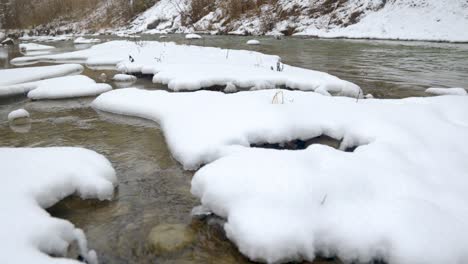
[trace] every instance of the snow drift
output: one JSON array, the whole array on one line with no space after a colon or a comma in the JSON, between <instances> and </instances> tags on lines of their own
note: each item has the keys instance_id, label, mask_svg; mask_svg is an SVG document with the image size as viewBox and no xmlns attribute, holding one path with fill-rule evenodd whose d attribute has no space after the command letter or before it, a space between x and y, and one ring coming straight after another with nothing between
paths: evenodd
<instances>
[{"instance_id":1,"label":"snow drift","mask_svg":"<svg viewBox=\"0 0 468 264\"><path fill-rule=\"evenodd\" d=\"M81 263L73 260L61 258L54 258L48 255L62 257L66 255L68 246L75 241L80 245L80 252L89 263L96 263L96 253L87 249L86 240L82 231L76 228L68 221L51 217L44 209L53 205L69 195L76 194L83 198L96 198L102 200L110 199L113 193L114 185L116 181L115 172L107 159L93 151L77 148L38 148L34 149L22 148L0 148L0 162L2 169L2 190L0 194L0 206L2 210L2 218L0 228L1 246L0 263L34 263L38 264L55 263Z\"/></svg>"},{"instance_id":2,"label":"snow drift","mask_svg":"<svg viewBox=\"0 0 468 264\"><path fill-rule=\"evenodd\" d=\"M468 212L467 177L468 165L465 161L468 157L468 97L449 96L395 100L358 100L342 97L328 97L313 93L282 91L284 99L282 104L273 104L276 91L242 92L228 95L214 92L176 93L123 89L100 95L92 105L98 109L119 114L130 115L155 120L161 125L173 156L188 169L194 169L203 164L208 164L198 171L192 181L192 193L200 198L203 207L226 219L225 229L229 238L239 247L240 251L251 259L273 263L304 259L311 261L318 255L337 256L342 260L367 262L373 259L382 259L390 263L464 263L468 261ZM340 150L321 145L313 145L304 150L295 151L249 148L250 144L286 142L295 139L308 139L325 135L341 141ZM353 153L341 151L350 147L358 147Z\"/></svg>"}]
</instances>

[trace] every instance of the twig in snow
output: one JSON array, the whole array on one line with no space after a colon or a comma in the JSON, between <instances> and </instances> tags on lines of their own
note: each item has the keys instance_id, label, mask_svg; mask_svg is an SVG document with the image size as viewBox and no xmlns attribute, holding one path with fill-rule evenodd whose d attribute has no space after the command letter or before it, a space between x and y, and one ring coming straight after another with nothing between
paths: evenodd
<instances>
[{"instance_id":1,"label":"twig in snow","mask_svg":"<svg viewBox=\"0 0 468 264\"><path fill-rule=\"evenodd\" d=\"M327 193L322 200L321 203L321 205L324 205L327 199L328 195Z\"/></svg>"}]
</instances>

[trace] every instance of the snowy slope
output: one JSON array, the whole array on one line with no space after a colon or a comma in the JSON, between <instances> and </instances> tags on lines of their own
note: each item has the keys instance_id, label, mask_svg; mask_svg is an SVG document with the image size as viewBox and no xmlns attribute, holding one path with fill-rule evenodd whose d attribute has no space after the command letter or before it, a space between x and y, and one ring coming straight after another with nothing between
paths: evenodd
<instances>
[{"instance_id":1,"label":"snowy slope","mask_svg":"<svg viewBox=\"0 0 468 264\"><path fill-rule=\"evenodd\" d=\"M328 37L367 38L417 40L446 41L468 41L468 3L464 0L358 0L336 1L319 0L315 1L303 0L296 0L292 1L280 0L276 6L264 5L261 12L246 12L238 18L231 19L226 15L227 11L222 9L219 1L212 12L190 25L182 26L180 12L186 12L190 1L174 0L161 0L148 10L135 19L126 30L132 32L159 33L204 31L239 34L277 34L281 33L314 36ZM270 28L265 29L264 23L273 24Z\"/></svg>"}]
</instances>

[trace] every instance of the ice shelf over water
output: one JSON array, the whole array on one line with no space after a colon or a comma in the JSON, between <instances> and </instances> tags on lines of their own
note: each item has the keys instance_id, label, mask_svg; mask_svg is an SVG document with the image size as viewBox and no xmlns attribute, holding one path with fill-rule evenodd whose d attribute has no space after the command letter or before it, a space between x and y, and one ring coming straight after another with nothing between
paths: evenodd
<instances>
[{"instance_id":1,"label":"ice shelf over water","mask_svg":"<svg viewBox=\"0 0 468 264\"><path fill-rule=\"evenodd\" d=\"M449 96L393 100L373 99L359 100L343 97L330 97L298 91L281 91L283 101L273 104L279 93L273 90L235 93L227 95L217 92L173 93L132 89L122 89L103 94L94 101L93 106L103 111L146 118L158 122L163 130L172 155L188 169L196 169L202 164L208 164L198 171L192 181L192 193L200 198L203 207L226 219L225 229L229 237L249 259L273 263L304 259L312 261L317 254L336 256L345 261L367 262L373 259L382 259L389 263L468 263L468 162L468 96ZM306 139L326 135L341 141L340 150L323 145L312 145L304 150L281 150L249 148L252 143L276 143L299 139ZM353 153L341 151L350 147L358 147Z\"/></svg>"},{"instance_id":2,"label":"ice shelf over water","mask_svg":"<svg viewBox=\"0 0 468 264\"><path fill-rule=\"evenodd\" d=\"M298 90L315 91L320 93L355 97L362 96L361 90L357 85L322 72L305 69L282 64L279 57L246 50L234 50L206 47L179 45L174 43L156 42L144 42L138 43L127 41L110 41L84 50L67 53L39 56L31 56L12 59L12 64L22 64L42 62L50 62L61 63L68 62L85 63L88 67L117 69L123 73L138 73L154 75L153 82L167 84L170 89L175 91L188 90L196 90L216 86L225 86L230 83L238 88L251 89L271 89L277 87L285 87Z\"/></svg>"},{"instance_id":3,"label":"ice shelf over water","mask_svg":"<svg viewBox=\"0 0 468 264\"><path fill-rule=\"evenodd\" d=\"M68 247L72 242L77 242L82 256L91 264L97 263L96 253L87 249L85 236L82 231L66 220L51 217L44 209L52 206L67 196L74 194L78 195L82 198L95 198L101 200L111 199L116 181L115 172L110 163L106 158L92 151L79 148L0 148L0 156L2 188L0 195L0 208L2 209L0 231L0 253L0 263L16 264L31 263L39 264L60 263L82 263L71 259L51 257L51 255L61 257L66 255Z\"/></svg>"}]
</instances>

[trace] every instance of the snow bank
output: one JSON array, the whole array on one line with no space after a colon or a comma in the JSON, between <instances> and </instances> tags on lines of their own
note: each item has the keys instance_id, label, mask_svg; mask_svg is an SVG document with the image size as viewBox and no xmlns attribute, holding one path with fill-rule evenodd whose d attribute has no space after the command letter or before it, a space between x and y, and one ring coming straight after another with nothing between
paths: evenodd
<instances>
[{"instance_id":1,"label":"snow bank","mask_svg":"<svg viewBox=\"0 0 468 264\"><path fill-rule=\"evenodd\" d=\"M74 44L92 44L101 42L101 40L97 39L87 39L83 37L79 37L74 40Z\"/></svg>"},{"instance_id":2,"label":"snow bank","mask_svg":"<svg viewBox=\"0 0 468 264\"><path fill-rule=\"evenodd\" d=\"M196 169L199 165L212 162L197 172L192 182L192 193L200 198L202 205L228 220L224 227L229 238L239 247L240 251L251 259L273 263L304 259L312 261L316 254L336 255L345 261L369 262L373 258L382 259L389 263L468 263L468 178L466 174L468 170L468 97L449 96L395 100L356 100L343 97L326 97L318 94L283 90L284 104L272 104L276 91L242 92L228 95L214 92L178 93L124 89L107 93L95 99L93 106L100 110L155 120L161 125L173 156L188 169ZM322 145L313 145L302 151L286 151L247 148L254 143L271 143L313 138L324 134L342 141L340 149L359 146L354 152L348 153Z\"/></svg>"},{"instance_id":3,"label":"snow bank","mask_svg":"<svg viewBox=\"0 0 468 264\"><path fill-rule=\"evenodd\" d=\"M94 96L112 90L110 85L103 83L98 83L86 76L82 75L77 75L75 76L69 76L49 79L47 80L19 85L19 87L26 87L31 91L26 95L31 99L35 100L48 99L58 99L79 97Z\"/></svg>"},{"instance_id":4,"label":"snow bank","mask_svg":"<svg viewBox=\"0 0 468 264\"><path fill-rule=\"evenodd\" d=\"M55 42L71 40L73 39L73 35L66 35L48 36L28 36L26 35L19 38L22 41L27 41L46 42Z\"/></svg>"},{"instance_id":5,"label":"snow bank","mask_svg":"<svg viewBox=\"0 0 468 264\"><path fill-rule=\"evenodd\" d=\"M24 52L33 51L39 51L55 49L55 47L51 46L38 44L34 43L21 43L23 44L19 44L19 46L20 50Z\"/></svg>"},{"instance_id":6,"label":"snow bank","mask_svg":"<svg viewBox=\"0 0 468 264\"><path fill-rule=\"evenodd\" d=\"M107 66L115 68L124 73L133 73L154 74L153 82L167 84L170 89L175 91L188 90L195 90L215 86L226 86L229 82L239 88L250 89L270 89L283 86L294 89L318 92L324 94L331 94L355 97L363 95L360 88L354 84L325 73L291 66L280 63L280 57L271 55L267 55L257 52L241 50L227 50L218 48L178 45L174 43L158 42L143 42L139 45L129 41L113 41L97 45L85 50L68 53L40 56L25 57L13 59L11 63L60 62L70 61L84 63L89 67L100 67Z\"/></svg>"},{"instance_id":7,"label":"snow bank","mask_svg":"<svg viewBox=\"0 0 468 264\"><path fill-rule=\"evenodd\" d=\"M111 79L117 82L135 82L137 79L137 77L132 75L122 74L117 74Z\"/></svg>"},{"instance_id":8,"label":"snow bank","mask_svg":"<svg viewBox=\"0 0 468 264\"><path fill-rule=\"evenodd\" d=\"M94 251L88 251L85 238L83 232L75 227L68 221L51 217L43 208L48 208L69 195L76 194L83 198L96 198L102 200L111 199L116 181L115 172L106 158L92 151L78 148L48 148L26 149L0 148L0 161L2 169L2 190L0 194L0 206L2 210L2 216L0 220L0 246L2 253L0 257L0 263L33 263L37 264L58 263L81 263L74 260L50 257L49 255L64 256L67 252L67 247L74 241L79 242L81 254L91 263L95 257Z\"/></svg>"},{"instance_id":9,"label":"snow bank","mask_svg":"<svg viewBox=\"0 0 468 264\"><path fill-rule=\"evenodd\" d=\"M24 89L20 88L19 89L17 84L21 84L25 83L38 81L50 78L72 75L80 74L84 69L82 65L76 64L66 64L64 65L36 67L16 68L12 69L0 70L0 97L3 96L25 93L31 90L27 85Z\"/></svg>"},{"instance_id":10,"label":"snow bank","mask_svg":"<svg viewBox=\"0 0 468 264\"><path fill-rule=\"evenodd\" d=\"M260 45L260 41L256 40L250 40L245 44L250 45Z\"/></svg>"},{"instance_id":11,"label":"snow bank","mask_svg":"<svg viewBox=\"0 0 468 264\"><path fill-rule=\"evenodd\" d=\"M462 88L429 88L424 91L427 93L437 95L462 95L460 96L466 95L468 94L466 90Z\"/></svg>"},{"instance_id":12,"label":"snow bank","mask_svg":"<svg viewBox=\"0 0 468 264\"><path fill-rule=\"evenodd\" d=\"M24 109L18 109L13 111L8 114L8 121L12 122L13 121L17 119L25 118L29 118L30 116L29 112L28 112Z\"/></svg>"},{"instance_id":13,"label":"snow bank","mask_svg":"<svg viewBox=\"0 0 468 264\"><path fill-rule=\"evenodd\" d=\"M202 37L200 35L196 34L188 34L184 37L187 39L202 39Z\"/></svg>"}]
</instances>

